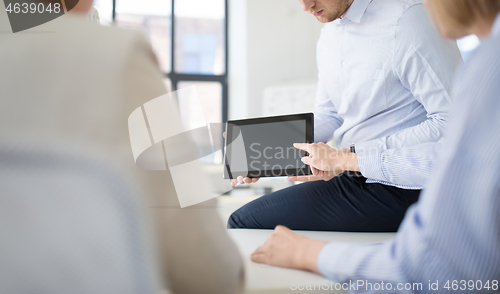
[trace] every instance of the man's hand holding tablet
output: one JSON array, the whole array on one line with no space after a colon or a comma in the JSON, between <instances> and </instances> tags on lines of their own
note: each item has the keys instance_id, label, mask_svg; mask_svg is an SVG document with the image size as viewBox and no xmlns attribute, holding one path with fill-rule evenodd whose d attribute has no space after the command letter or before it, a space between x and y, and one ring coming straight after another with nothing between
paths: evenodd
<instances>
[{"instance_id":1,"label":"man's hand holding tablet","mask_svg":"<svg viewBox=\"0 0 500 294\"><path fill-rule=\"evenodd\" d=\"M289 176L287 180L307 182L321 180L328 181L334 177L337 176L345 171L360 171L357 162L357 154L350 152L348 148L335 149L321 142L317 144L315 143L310 144L306 143L295 143L293 146L298 149L308 152L309 156L302 157L302 162L311 167L312 175L296 176ZM232 179L231 183L233 187L240 183L240 184L257 182L260 178L251 178L239 176L237 179Z\"/></svg>"},{"instance_id":2,"label":"man's hand holding tablet","mask_svg":"<svg viewBox=\"0 0 500 294\"><path fill-rule=\"evenodd\" d=\"M299 114L292 115L232 121L228 122L226 131L223 135L226 140L226 154L224 160L224 177L230 179L232 185L257 182L261 176L269 177L274 176L288 176L288 180L305 182L322 180L327 181L347 170L352 171L359 171L356 154L351 152L347 149L335 149L323 143L293 143L297 138L309 142L313 141L313 114Z\"/></svg>"},{"instance_id":3,"label":"man's hand holding tablet","mask_svg":"<svg viewBox=\"0 0 500 294\"><path fill-rule=\"evenodd\" d=\"M240 184L249 183L253 183L257 182L260 178L249 178L247 177L243 178L242 176L238 176L238 178L236 179L231 179L231 184L234 188L238 183Z\"/></svg>"}]
</instances>

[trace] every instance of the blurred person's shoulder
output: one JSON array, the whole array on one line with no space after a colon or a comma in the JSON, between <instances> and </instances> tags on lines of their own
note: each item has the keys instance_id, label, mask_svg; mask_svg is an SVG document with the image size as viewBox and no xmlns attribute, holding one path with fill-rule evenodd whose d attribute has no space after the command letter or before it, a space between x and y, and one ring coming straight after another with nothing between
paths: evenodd
<instances>
[{"instance_id":1,"label":"blurred person's shoulder","mask_svg":"<svg viewBox=\"0 0 500 294\"><path fill-rule=\"evenodd\" d=\"M80 50L82 54L92 55L96 58L108 57L110 61L121 57L126 58L130 51L138 48L142 48L149 52L151 51L149 43L141 30L126 29L113 26L102 26L88 21L84 18L79 16L67 15L64 21L64 38L68 38L72 42L74 42L74 47L80 46L85 50Z\"/></svg>"}]
</instances>

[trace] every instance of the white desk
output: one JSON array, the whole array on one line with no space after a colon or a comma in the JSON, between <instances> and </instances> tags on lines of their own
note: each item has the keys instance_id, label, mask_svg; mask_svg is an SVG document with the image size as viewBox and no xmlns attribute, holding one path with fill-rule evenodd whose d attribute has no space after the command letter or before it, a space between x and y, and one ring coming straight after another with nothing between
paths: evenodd
<instances>
[{"instance_id":1,"label":"white desk","mask_svg":"<svg viewBox=\"0 0 500 294\"><path fill-rule=\"evenodd\" d=\"M235 242L239 249L244 261L246 276L246 293L249 294L265 293L274 294L295 293L299 292L308 293L328 293L325 290L311 291L290 290L291 282L315 285L320 285L325 281L325 277L309 272L282 268L254 263L250 259L250 255L256 248L264 243L273 231L267 230L230 229L228 233ZM383 242L394 237L395 233L355 233L333 232L297 231L296 232L307 237L327 241L349 242L356 243L378 243Z\"/></svg>"}]
</instances>

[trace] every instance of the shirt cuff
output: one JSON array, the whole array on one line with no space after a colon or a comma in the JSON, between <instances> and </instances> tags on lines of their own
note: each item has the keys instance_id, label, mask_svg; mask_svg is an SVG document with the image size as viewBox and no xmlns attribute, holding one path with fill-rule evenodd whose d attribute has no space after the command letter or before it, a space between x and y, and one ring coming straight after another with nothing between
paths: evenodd
<instances>
[{"instance_id":1,"label":"shirt cuff","mask_svg":"<svg viewBox=\"0 0 500 294\"><path fill-rule=\"evenodd\" d=\"M401 261L394 257L392 253L394 249L394 240L388 240L387 242L371 244L359 243L345 243L331 242L326 244L319 253L316 263L319 272L325 277L331 281L337 283L343 283L349 280L354 279L364 280L368 279L373 280L387 281L391 280L396 281L404 281L400 267Z\"/></svg>"},{"instance_id":2,"label":"shirt cuff","mask_svg":"<svg viewBox=\"0 0 500 294\"><path fill-rule=\"evenodd\" d=\"M353 244L345 243L330 242L325 245L320 252L317 258L317 267L320 273L325 277L336 282L343 282L349 275L344 268L344 264L342 261L342 257L345 256L345 252L353 248Z\"/></svg>"},{"instance_id":3,"label":"shirt cuff","mask_svg":"<svg viewBox=\"0 0 500 294\"><path fill-rule=\"evenodd\" d=\"M365 143L356 144L355 146L357 157L358 162L358 166L362 175L367 178L379 180L384 181L388 181L385 177L382 168L382 159L381 157L382 149L379 148L378 144L370 144L374 141L363 142Z\"/></svg>"},{"instance_id":4,"label":"shirt cuff","mask_svg":"<svg viewBox=\"0 0 500 294\"><path fill-rule=\"evenodd\" d=\"M387 149L387 143L386 141L387 137L383 137L385 138L374 139L374 140L367 141L360 143L355 142L355 145L356 153L369 152L377 151L379 152L383 151Z\"/></svg>"}]
</instances>

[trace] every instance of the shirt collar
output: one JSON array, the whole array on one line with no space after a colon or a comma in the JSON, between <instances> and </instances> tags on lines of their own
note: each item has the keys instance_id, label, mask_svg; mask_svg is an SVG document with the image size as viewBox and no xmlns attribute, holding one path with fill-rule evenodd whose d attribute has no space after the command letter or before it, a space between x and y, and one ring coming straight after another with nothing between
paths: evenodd
<instances>
[{"instance_id":1,"label":"shirt collar","mask_svg":"<svg viewBox=\"0 0 500 294\"><path fill-rule=\"evenodd\" d=\"M352 21L358 23L359 23L366 10L368 6L371 2L373 0L354 0L344 16L340 21L341 24L347 23L348 21Z\"/></svg>"},{"instance_id":2,"label":"shirt collar","mask_svg":"<svg viewBox=\"0 0 500 294\"><path fill-rule=\"evenodd\" d=\"M500 13L499 13L496 18L493 25L491 33L492 36L500 35Z\"/></svg>"}]
</instances>

